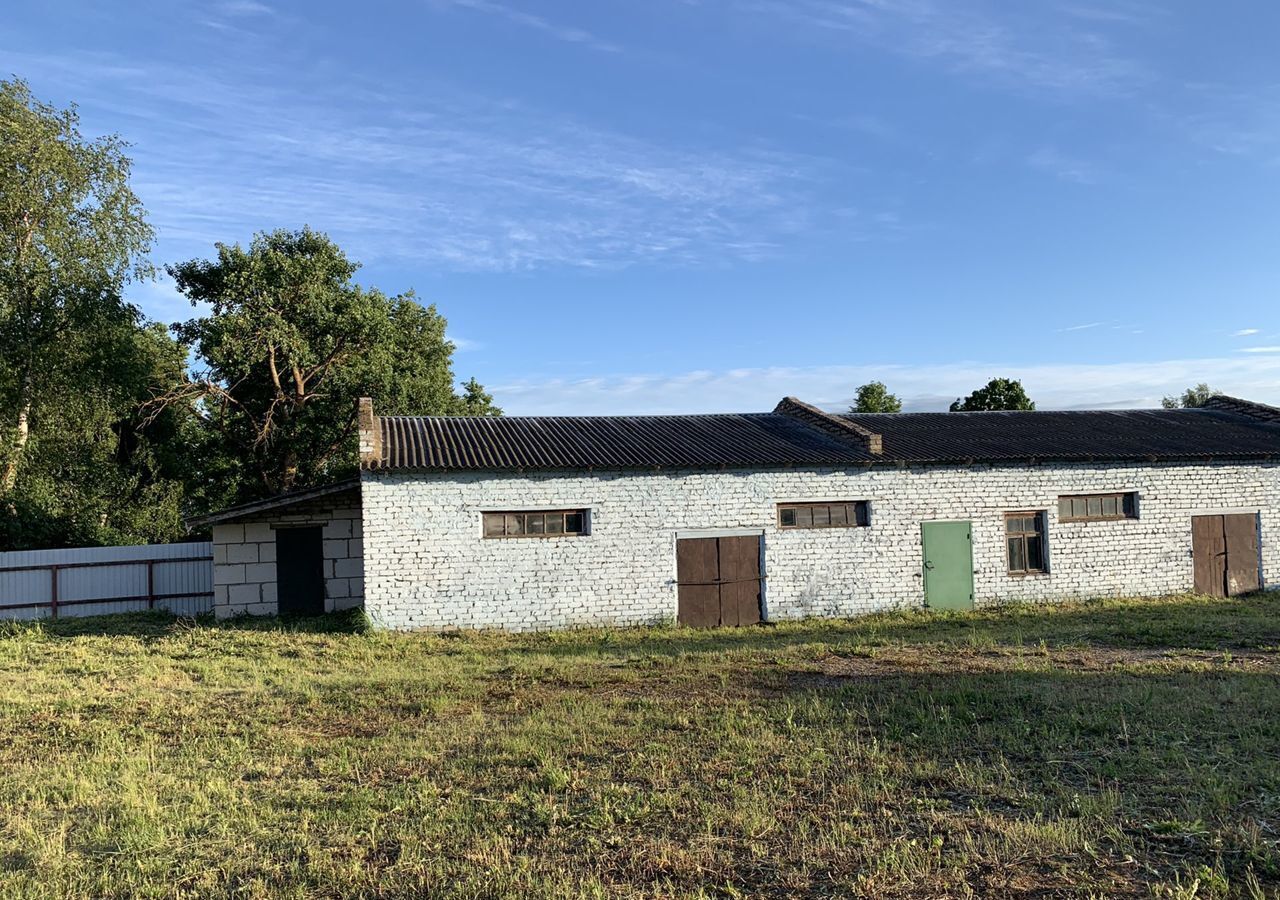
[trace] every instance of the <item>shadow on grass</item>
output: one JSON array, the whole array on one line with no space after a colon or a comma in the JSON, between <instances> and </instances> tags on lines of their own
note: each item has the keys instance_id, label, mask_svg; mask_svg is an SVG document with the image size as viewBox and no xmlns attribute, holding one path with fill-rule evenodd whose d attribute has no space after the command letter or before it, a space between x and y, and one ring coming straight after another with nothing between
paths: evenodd
<instances>
[{"instance_id":1,"label":"shadow on grass","mask_svg":"<svg viewBox=\"0 0 1280 900\"><path fill-rule=\"evenodd\" d=\"M154 639L165 637L185 629L198 628L233 631L313 633L318 634L362 634L369 630L369 622L362 609L354 609L313 617L240 617L218 621L208 614L193 618L179 616L163 611L154 611L94 616L0 622L0 637L36 631L59 637L97 636Z\"/></svg>"},{"instance_id":2,"label":"shadow on grass","mask_svg":"<svg viewBox=\"0 0 1280 900\"><path fill-rule=\"evenodd\" d=\"M450 632L444 635L462 651L484 646L498 651L569 657L743 653L789 650L810 645L822 647L879 646L907 643L973 647L1039 645L1054 647L1089 646L1127 648L1216 650L1280 650L1280 591L1226 599L1197 596L1009 605L962 613L919 610L883 613L844 619L810 619L754 628L698 629L670 626L623 628L596 628L511 635L495 632ZM184 628L328 634L362 634L372 628L362 609L354 609L311 618L244 617L218 621L207 615L191 620L160 611L106 616L0 623L0 634L15 634L31 628L64 637L88 635L158 638Z\"/></svg>"},{"instance_id":3,"label":"shadow on grass","mask_svg":"<svg viewBox=\"0 0 1280 900\"><path fill-rule=\"evenodd\" d=\"M1188 858L1209 864L1223 857L1235 877L1249 869L1272 885L1280 884L1280 844L1273 829L1280 818L1280 692L1276 675L1239 672L1128 673L1011 671L995 673L888 673L862 677L817 677L793 673L785 679L786 704L762 707L786 729L847 735L864 732L869 740L889 742L905 759L931 762L909 769L900 793L966 813L979 809L1028 823L1068 819L1118 823L1143 852L1174 869ZM777 690L768 677L760 678L761 691Z\"/></svg>"},{"instance_id":4,"label":"shadow on grass","mask_svg":"<svg viewBox=\"0 0 1280 900\"><path fill-rule=\"evenodd\" d=\"M845 619L809 619L761 628L725 629L652 628L648 629L596 629L525 636L522 650L565 656L750 652L788 649L812 645L842 646L917 643L977 647L1004 645L1088 646L1126 648L1220 650L1280 650L1280 593L1272 592L1225 599L1191 595L1149 599L1102 600L1045 604L1013 604L960 613L919 610L885 613Z\"/></svg>"}]
</instances>

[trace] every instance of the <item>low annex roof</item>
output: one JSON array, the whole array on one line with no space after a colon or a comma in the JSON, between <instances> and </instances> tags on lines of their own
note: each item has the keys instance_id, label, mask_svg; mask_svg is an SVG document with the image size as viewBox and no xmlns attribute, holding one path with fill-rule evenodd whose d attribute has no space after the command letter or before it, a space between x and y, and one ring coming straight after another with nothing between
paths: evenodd
<instances>
[{"instance_id":1,"label":"low annex roof","mask_svg":"<svg viewBox=\"0 0 1280 900\"><path fill-rule=\"evenodd\" d=\"M289 507L350 492L354 499L358 494L360 484L358 478L348 478L343 480L314 487L289 492L233 506L208 515L187 519L184 523L188 530L197 530L219 524L230 523L245 519L251 519L261 513L278 512Z\"/></svg>"},{"instance_id":2,"label":"low annex roof","mask_svg":"<svg viewBox=\"0 0 1280 900\"><path fill-rule=\"evenodd\" d=\"M1280 409L1223 396L1202 409L870 414L835 415L787 397L772 412L704 415L495 417L375 416L368 400L361 400L361 465L367 471L682 468L825 466L975 462L1086 461L1162 461L1222 459L1280 460Z\"/></svg>"}]
</instances>

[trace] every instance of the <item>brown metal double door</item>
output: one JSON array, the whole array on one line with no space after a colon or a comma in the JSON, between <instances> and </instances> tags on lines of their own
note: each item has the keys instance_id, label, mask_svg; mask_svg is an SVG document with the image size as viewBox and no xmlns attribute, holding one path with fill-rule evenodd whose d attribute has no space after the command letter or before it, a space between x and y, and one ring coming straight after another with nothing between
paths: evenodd
<instances>
[{"instance_id":1,"label":"brown metal double door","mask_svg":"<svg viewBox=\"0 0 1280 900\"><path fill-rule=\"evenodd\" d=\"M694 627L737 626L758 624L761 620L761 569L760 565L761 537L757 535L677 539L678 622Z\"/></svg>"},{"instance_id":2,"label":"brown metal double door","mask_svg":"<svg viewBox=\"0 0 1280 900\"><path fill-rule=\"evenodd\" d=\"M1197 593L1223 597L1247 593L1259 589L1259 554L1257 516L1253 514L1198 515L1192 518L1194 574L1194 588Z\"/></svg>"}]
</instances>

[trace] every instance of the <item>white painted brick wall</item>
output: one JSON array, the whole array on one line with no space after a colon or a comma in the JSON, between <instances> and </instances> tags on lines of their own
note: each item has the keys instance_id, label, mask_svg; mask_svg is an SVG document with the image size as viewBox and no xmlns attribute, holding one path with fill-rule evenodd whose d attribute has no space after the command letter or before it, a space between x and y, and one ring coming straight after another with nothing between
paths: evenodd
<instances>
[{"instance_id":1,"label":"white painted brick wall","mask_svg":"<svg viewBox=\"0 0 1280 900\"><path fill-rule=\"evenodd\" d=\"M353 491L338 498L329 498L289 507L278 512L260 513L240 523L217 525L213 528L214 562L214 612L219 619L241 614L272 615L277 613L276 556L275 529L279 527L322 525L323 537L326 612L361 606L364 590L361 510L358 495Z\"/></svg>"},{"instance_id":2,"label":"white painted brick wall","mask_svg":"<svg viewBox=\"0 0 1280 900\"><path fill-rule=\"evenodd\" d=\"M1191 589L1191 515L1222 509L1261 511L1264 578L1280 570L1280 469L1272 465L1205 464L1168 466L1129 465L916 467L822 470L551 473L363 474L364 607L375 622L391 628L496 627L521 630L600 624L670 622L677 611L674 540L677 530L728 528L758 529L765 536L766 614L774 620L812 615L850 615L891 608L922 606L920 523L934 518L972 521L976 595L978 604L1107 595L1153 595ZM590 536L541 539L483 539L482 510L590 507ZM1046 509L1050 573L1016 578L1006 573L1004 511ZM781 531L775 526L777 502L859 499L871 500L871 528ZM1056 498L1063 493L1138 491L1141 519L1115 522L1058 523Z\"/></svg>"}]
</instances>

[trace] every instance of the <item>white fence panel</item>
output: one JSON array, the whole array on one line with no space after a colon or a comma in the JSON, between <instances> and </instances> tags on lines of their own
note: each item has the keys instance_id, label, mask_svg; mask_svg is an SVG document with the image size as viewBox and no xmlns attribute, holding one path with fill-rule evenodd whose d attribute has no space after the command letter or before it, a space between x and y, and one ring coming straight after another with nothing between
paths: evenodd
<instances>
[{"instance_id":1,"label":"white fence panel","mask_svg":"<svg viewBox=\"0 0 1280 900\"><path fill-rule=\"evenodd\" d=\"M163 608L181 615L196 615L212 609L212 544L204 541L181 544L78 548L55 550L16 551L0 553L0 618L30 619L52 616L83 616Z\"/></svg>"}]
</instances>

